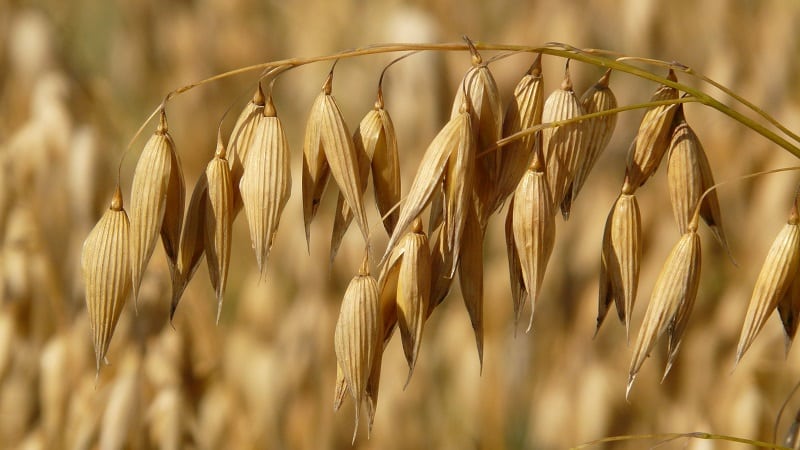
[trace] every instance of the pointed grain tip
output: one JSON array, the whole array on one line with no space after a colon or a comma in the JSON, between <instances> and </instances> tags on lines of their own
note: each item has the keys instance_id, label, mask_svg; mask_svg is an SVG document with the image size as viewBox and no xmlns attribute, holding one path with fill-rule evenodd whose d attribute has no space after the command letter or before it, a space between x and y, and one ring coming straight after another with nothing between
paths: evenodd
<instances>
[{"instance_id":1,"label":"pointed grain tip","mask_svg":"<svg viewBox=\"0 0 800 450\"><path fill-rule=\"evenodd\" d=\"M625 396L626 402L629 402L629 398L632 387L636 377L636 374L630 374L628 379Z\"/></svg>"}]
</instances>

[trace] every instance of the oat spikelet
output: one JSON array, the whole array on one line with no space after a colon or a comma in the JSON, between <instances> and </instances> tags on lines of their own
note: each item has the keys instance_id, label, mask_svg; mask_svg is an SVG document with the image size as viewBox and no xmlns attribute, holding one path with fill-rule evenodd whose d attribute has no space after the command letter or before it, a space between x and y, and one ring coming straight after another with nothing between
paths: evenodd
<instances>
[{"instance_id":1,"label":"oat spikelet","mask_svg":"<svg viewBox=\"0 0 800 450\"><path fill-rule=\"evenodd\" d=\"M424 324L428 314L430 300L431 276L431 270L430 251L427 237L422 230L421 220L417 218L412 225L412 230L404 236L399 245L404 250L399 266L396 303L397 307L397 319L400 330L405 355L409 368L409 372L406 384L407 385L413 373L422 339Z\"/></svg>"},{"instance_id":2,"label":"oat spikelet","mask_svg":"<svg viewBox=\"0 0 800 450\"><path fill-rule=\"evenodd\" d=\"M474 208L470 208L465 225L461 259L458 264L459 280L463 298L475 336L481 372L483 365L483 343L484 339L483 312L484 293L483 284L483 245L484 237L477 213Z\"/></svg>"},{"instance_id":3,"label":"oat spikelet","mask_svg":"<svg viewBox=\"0 0 800 450\"><path fill-rule=\"evenodd\" d=\"M324 87L322 92L318 95L312 106L305 130L303 153L302 189L304 221L306 240L310 252L310 225L318 209L321 198L327 186L330 175L330 168L322 146L321 125L326 93ZM325 82L327 87L329 82Z\"/></svg>"},{"instance_id":4,"label":"oat spikelet","mask_svg":"<svg viewBox=\"0 0 800 450\"><path fill-rule=\"evenodd\" d=\"M643 185L646 181L656 170L668 147L673 120L678 104L657 106L647 109L641 122L636 137L631 146L627 164L626 174L632 186L637 187ZM674 88L662 85L653 95L649 101L660 101L678 99L679 92ZM677 81L674 71L670 69L667 79L671 81Z\"/></svg>"},{"instance_id":5,"label":"oat spikelet","mask_svg":"<svg viewBox=\"0 0 800 450\"><path fill-rule=\"evenodd\" d=\"M473 67L466 73L455 96L451 112L451 118L456 117L463 109L463 102L469 102L468 108L471 118L472 128L476 134L476 147L478 155L496 144L502 134L503 112L500 95L495 81L488 67L475 49L471 46ZM496 195L497 185L500 174L501 156L499 151L491 151L478 158L475 170L475 181L477 188L475 192L476 211L483 227L494 209L493 204Z\"/></svg>"},{"instance_id":6,"label":"oat spikelet","mask_svg":"<svg viewBox=\"0 0 800 450\"><path fill-rule=\"evenodd\" d=\"M362 197L366 189L370 171L372 154L375 149L375 145L381 131L380 114L374 108L362 119L353 137L354 149L358 163L360 190ZM343 238L353 219L353 213L347 204L341 190L338 195L330 246L330 263L333 263ZM368 141L365 146L364 140Z\"/></svg>"},{"instance_id":7,"label":"oat spikelet","mask_svg":"<svg viewBox=\"0 0 800 450\"><path fill-rule=\"evenodd\" d=\"M204 242L210 279L216 294L217 302L217 324L220 317L224 293L227 282L228 269L230 260L230 250L232 233L233 211L233 190L230 169L226 157L226 150L220 137L214 157L208 165L205 173L208 187L208 202L206 208L204 230L205 237Z\"/></svg>"},{"instance_id":8,"label":"oat spikelet","mask_svg":"<svg viewBox=\"0 0 800 450\"><path fill-rule=\"evenodd\" d=\"M240 178L244 170L245 162L246 158L255 136L261 118L264 117L263 110L266 100L261 84L259 83L252 98L243 109L239 115L232 130L227 143L228 160L232 175Z\"/></svg>"},{"instance_id":9,"label":"oat spikelet","mask_svg":"<svg viewBox=\"0 0 800 450\"><path fill-rule=\"evenodd\" d=\"M460 154L474 153L475 144L468 112L465 110L457 116L449 120L433 140L424 154L409 191L401 207L397 224L387 245L387 249L381 263L383 264L403 235L406 229L422 212L430 202L435 189L439 188L446 168L448 167L451 155ZM450 230L454 231L450 239L455 240L459 235L458 230L463 228L464 215L454 215ZM460 248L460 243L454 243L453 248ZM464 180L453 180L464 183Z\"/></svg>"},{"instance_id":10,"label":"oat spikelet","mask_svg":"<svg viewBox=\"0 0 800 450\"><path fill-rule=\"evenodd\" d=\"M382 93L379 89L373 115L377 118L370 118L368 125L356 131L356 136L354 140L355 147L363 146L365 153L370 156L374 191L378 210L383 220L384 227L389 234L393 233L400 211L396 209L389 213L399 202L401 197L401 175L396 133L390 116L383 103ZM367 118L361 121L363 125Z\"/></svg>"},{"instance_id":11,"label":"oat spikelet","mask_svg":"<svg viewBox=\"0 0 800 450\"><path fill-rule=\"evenodd\" d=\"M207 179L203 174L196 182L189 204L183 226L178 256L177 266L172 275L172 295L170 311L170 321L172 320L179 302L185 289L201 262L205 251L204 241L205 237L205 217L208 199L208 186Z\"/></svg>"},{"instance_id":12,"label":"oat spikelet","mask_svg":"<svg viewBox=\"0 0 800 450\"><path fill-rule=\"evenodd\" d=\"M251 239L262 278L266 271L266 264L275 234L278 228L281 216L291 191L290 152L281 121L276 114L271 96L263 109L263 114L253 135L252 144L245 161L245 169L241 179L239 188L247 217Z\"/></svg>"},{"instance_id":13,"label":"oat spikelet","mask_svg":"<svg viewBox=\"0 0 800 450\"><path fill-rule=\"evenodd\" d=\"M587 123L583 121L558 127L545 128L542 133L542 143L547 171L547 179L552 199L553 205L561 205L568 192L585 155ZM542 122L547 123L575 118L583 114L583 108L573 89L572 83L567 65L564 79L559 89L549 95L544 105ZM569 216L569 208L571 204L562 205L562 215L566 220Z\"/></svg>"},{"instance_id":14,"label":"oat spikelet","mask_svg":"<svg viewBox=\"0 0 800 450\"><path fill-rule=\"evenodd\" d=\"M342 204L353 211L366 242L369 234L362 195L363 191L359 168L360 164L352 139L337 104L331 93L333 72L331 71L323 86L322 91L315 101L307 125L304 146L303 181L303 195L304 215L307 243L310 242L310 224L315 214L331 173L339 188L343 200ZM347 209L340 207L339 211Z\"/></svg>"},{"instance_id":15,"label":"oat spikelet","mask_svg":"<svg viewBox=\"0 0 800 450\"><path fill-rule=\"evenodd\" d=\"M259 82L253 97L241 112L233 128L227 144L229 166L231 170L231 177L234 188L234 217L243 206L239 187L246 163L247 155L256 137L256 131L261 127L260 123L264 115L265 97L260 83Z\"/></svg>"},{"instance_id":16,"label":"oat spikelet","mask_svg":"<svg viewBox=\"0 0 800 450\"><path fill-rule=\"evenodd\" d=\"M123 207L121 189L117 186L110 208L106 211L86 239L83 245L81 260L82 277L85 286L87 307L91 326L96 359L96 368L99 373L101 363L104 359L115 328L131 287L130 250L130 234L128 217Z\"/></svg>"},{"instance_id":17,"label":"oat spikelet","mask_svg":"<svg viewBox=\"0 0 800 450\"><path fill-rule=\"evenodd\" d=\"M507 137L522 130L541 124L544 102L543 79L541 73L541 55L539 54L531 66L515 88L513 98L507 107L503 123L503 136ZM495 210L499 209L507 197L513 193L523 175L529 166L535 145L541 145L541 133L537 133L533 136L529 135L512 142L498 150L500 157L500 173L494 206Z\"/></svg>"},{"instance_id":18,"label":"oat spikelet","mask_svg":"<svg viewBox=\"0 0 800 450\"><path fill-rule=\"evenodd\" d=\"M637 373L653 348L656 342L674 323L679 314L686 315L688 311L682 311L682 305L692 305L696 296L699 283L701 256L700 240L696 232L696 227L692 227L690 231L684 234L673 248L663 266L655 283L650 301L644 317L642 326L637 337L632 356L626 393L627 398L631 389ZM677 350L677 345L673 348Z\"/></svg>"},{"instance_id":19,"label":"oat spikelet","mask_svg":"<svg viewBox=\"0 0 800 450\"><path fill-rule=\"evenodd\" d=\"M185 185L180 162L177 154L174 149L174 144L169 146L170 150L170 172L163 220L160 231L161 239L167 256L170 273L174 274L176 270L183 219L183 213L185 206Z\"/></svg>"},{"instance_id":20,"label":"oat spikelet","mask_svg":"<svg viewBox=\"0 0 800 450\"><path fill-rule=\"evenodd\" d=\"M685 232L700 198L705 191L715 184L705 152L698 138L690 126L686 123L682 107L678 107L675 119L676 124L671 136L668 155L668 182L673 212L681 232ZM708 225L718 242L726 249L728 248L722 224L720 208L716 190L712 190L704 198L700 210L700 215Z\"/></svg>"},{"instance_id":21,"label":"oat spikelet","mask_svg":"<svg viewBox=\"0 0 800 450\"><path fill-rule=\"evenodd\" d=\"M776 237L766 257L754 286L753 292L745 318L736 352L736 363L738 363L781 300L786 295L797 276L797 272L800 265L800 228L796 204L786 224Z\"/></svg>"},{"instance_id":22,"label":"oat spikelet","mask_svg":"<svg viewBox=\"0 0 800 450\"><path fill-rule=\"evenodd\" d=\"M344 295L334 335L334 343L337 362L343 373L347 388L355 403L355 427L353 437L354 442L358 429L360 410L365 397L366 389L371 370L372 362L380 340L380 302L377 282L370 274L366 257L358 274L351 280Z\"/></svg>"},{"instance_id":23,"label":"oat spikelet","mask_svg":"<svg viewBox=\"0 0 800 450\"><path fill-rule=\"evenodd\" d=\"M527 333L531 330L535 308L548 262L554 246L555 238L555 218L548 186L545 169L542 164L540 157L536 155L531 166L524 175L514 194L512 227L516 251L519 258L519 264L525 289L531 300L531 311Z\"/></svg>"},{"instance_id":24,"label":"oat spikelet","mask_svg":"<svg viewBox=\"0 0 800 450\"><path fill-rule=\"evenodd\" d=\"M582 188L596 162L609 143L616 124L618 114L614 113L586 120L585 131L586 148L584 157L578 168L571 189L566 194L565 200L568 209ZM609 86L611 68L597 82L581 96L581 102L585 115L613 109L618 107L616 98Z\"/></svg>"},{"instance_id":25,"label":"oat spikelet","mask_svg":"<svg viewBox=\"0 0 800 450\"><path fill-rule=\"evenodd\" d=\"M180 230L181 222L178 211L183 211L183 178L179 171L173 173L178 164L173 142L168 132L165 114L162 110L157 130L145 145L134 172L131 194L131 255L133 292L135 301L138 294L138 289L145 270L156 244L159 231L165 236L165 247L172 266L176 263L178 242L176 228ZM169 207L170 211L165 221L165 212Z\"/></svg>"},{"instance_id":26,"label":"oat spikelet","mask_svg":"<svg viewBox=\"0 0 800 450\"><path fill-rule=\"evenodd\" d=\"M600 326L613 300L616 307L619 319L625 324L626 336L629 336L630 322L637 293L642 247L641 219L639 205L630 185L626 183L610 212L606 222L602 246L599 306L597 322L597 330Z\"/></svg>"},{"instance_id":27,"label":"oat spikelet","mask_svg":"<svg viewBox=\"0 0 800 450\"><path fill-rule=\"evenodd\" d=\"M463 235L469 209L474 205L481 230L485 229L485 220L488 216L488 211L485 207L488 197L472 202L475 189L480 190L484 187L475 185L475 175L478 171L476 161L476 149L473 141L468 140L466 145L459 145L449 159L444 177L444 216L445 242L447 251L452 253L452 263L449 272L452 277L459 261ZM487 212L487 217L482 216L481 212ZM478 192L477 197L483 196ZM468 109L467 105L463 105Z\"/></svg>"}]
</instances>

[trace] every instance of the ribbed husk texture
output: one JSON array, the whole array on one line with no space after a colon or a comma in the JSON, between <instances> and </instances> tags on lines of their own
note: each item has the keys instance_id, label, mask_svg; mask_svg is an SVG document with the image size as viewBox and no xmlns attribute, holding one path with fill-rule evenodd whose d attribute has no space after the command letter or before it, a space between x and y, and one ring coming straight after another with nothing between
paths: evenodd
<instances>
[{"instance_id":1,"label":"ribbed husk texture","mask_svg":"<svg viewBox=\"0 0 800 450\"><path fill-rule=\"evenodd\" d=\"M676 116L676 126L672 132L668 155L668 183L673 212L680 232L685 232L703 193L715 184L709 163L704 150L696 134L686 122L680 107ZM700 210L700 215L709 227L717 240L724 248L728 248L722 223L720 207L716 189L711 191L704 197Z\"/></svg>"},{"instance_id":2,"label":"ribbed husk texture","mask_svg":"<svg viewBox=\"0 0 800 450\"><path fill-rule=\"evenodd\" d=\"M626 335L629 334L631 316L637 293L642 247L641 217L638 202L634 194L621 193L615 202L607 218L602 242L599 302L597 325L598 331L613 301L620 320L624 323L626 330Z\"/></svg>"},{"instance_id":3,"label":"ribbed husk texture","mask_svg":"<svg viewBox=\"0 0 800 450\"><path fill-rule=\"evenodd\" d=\"M166 117L162 110L158 128L145 145L134 172L131 193L131 254L133 293L136 300L143 275L156 244L160 231L171 269L176 265L183 216L185 191L180 165L173 141L168 132Z\"/></svg>"},{"instance_id":4,"label":"ribbed husk texture","mask_svg":"<svg viewBox=\"0 0 800 450\"><path fill-rule=\"evenodd\" d=\"M543 281L547 265L555 243L555 215L550 199L549 187L546 179L547 175L537 158L532 167L527 170L515 192L514 196L512 226L514 241L514 249L519 259L519 266L526 295L521 296L520 301L529 296L531 300L531 312L527 331L531 330L535 307ZM521 303L516 309L522 309Z\"/></svg>"},{"instance_id":5,"label":"ribbed husk texture","mask_svg":"<svg viewBox=\"0 0 800 450\"><path fill-rule=\"evenodd\" d=\"M667 150L670 139L670 135L677 104L651 107L647 109L641 122L636 136L631 146L627 164L626 175L631 185L637 187L642 185L654 174ZM650 101L674 100L678 98L679 92L674 88L663 85L652 95ZM667 78L671 81L677 81L674 71L670 70Z\"/></svg>"},{"instance_id":6,"label":"ribbed husk texture","mask_svg":"<svg viewBox=\"0 0 800 450\"><path fill-rule=\"evenodd\" d=\"M110 207L106 211L87 237L83 245L81 260L82 277L85 287L87 308L89 315L96 358L96 367L98 372L108 350L109 345L126 300L130 292L132 279L130 265L130 229L128 217L123 207L121 191L118 186Z\"/></svg>"},{"instance_id":7,"label":"ribbed husk texture","mask_svg":"<svg viewBox=\"0 0 800 450\"><path fill-rule=\"evenodd\" d=\"M355 428L353 436L353 442L357 434L361 406L365 397L368 380L372 371L373 360L378 347L381 346L380 303L377 281L369 274L365 262L362 266L360 273L351 280L344 295L334 335L334 345L338 365L347 387L355 403ZM340 381L336 383L339 391Z\"/></svg>"},{"instance_id":8,"label":"ribbed husk texture","mask_svg":"<svg viewBox=\"0 0 800 450\"><path fill-rule=\"evenodd\" d=\"M208 203L206 207L204 230L204 241L207 263L212 286L215 290L217 302L217 322L219 322L224 294L227 282L231 246L233 215L233 190L231 176L224 146L220 140L215 156L208 165L205 174L208 186Z\"/></svg>"},{"instance_id":9,"label":"ribbed husk texture","mask_svg":"<svg viewBox=\"0 0 800 450\"><path fill-rule=\"evenodd\" d=\"M239 189L248 221L252 246L255 252L258 266L263 278L266 271L267 261L273 241L279 225L282 213L290 196L291 188L290 153L288 144L281 121L277 116L270 96L267 102L267 106L263 109L265 116L260 119L253 135L251 147L247 154L244 172L241 178Z\"/></svg>"},{"instance_id":10,"label":"ribbed husk texture","mask_svg":"<svg viewBox=\"0 0 800 450\"><path fill-rule=\"evenodd\" d=\"M634 348L630 366L626 397L629 393L635 378L645 360L649 355L659 338L666 332L670 332L670 339L668 344L669 360L665 374L669 371L680 344L681 337L696 297L700 278L701 252L700 240L694 228L681 237L670 253L661 270L655 283L649 304L644 317Z\"/></svg>"},{"instance_id":11,"label":"ribbed husk texture","mask_svg":"<svg viewBox=\"0 0 800 450\"><path fill-rule=\"evenodd\" d=\"M797 275L798 267L800 267L800 228L796 211L794 207L788 222L781 230L774 240L755 282L751 299L746 314L736 353L736 362L740 360L762 328L770 315L775 309L784 297L794 295L791 290Z\"/></svg>"},{"instance_id":12,"label":"ribbed husk texture","mask_svg":"<svg viewBox=\"0 0 800 450\"><path fill-rule=\"evenodd\" d=\"M561 126L547 128L542 131L542 142L547 170L547 177L553 205L557 206L562 204L569 190L585 155L586 143L586 122L582 121ZM543 111L542 122L547 123L570 119L583 115L583 108L573 89L568 69L560 88L549 95L545 103ZM562 209L562 213L565 219L569 217L569 209Z\"/></svg>"}]
</instances>

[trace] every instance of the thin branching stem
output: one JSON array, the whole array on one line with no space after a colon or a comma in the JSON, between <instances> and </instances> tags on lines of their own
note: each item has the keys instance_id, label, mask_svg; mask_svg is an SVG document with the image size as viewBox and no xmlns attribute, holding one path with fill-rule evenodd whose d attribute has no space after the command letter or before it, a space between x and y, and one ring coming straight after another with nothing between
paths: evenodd
<instances>
[{"instance_id":1,"label":"thin branching stem","mask_svg":"<svg viewBox=\"0 0 800 450\"><path fill-rule=\"evenodd\" d=\"M791 450L786 447L777 444L732 436L703 432L692 432L688 433L670 433L656 434L624 435L607 437L580 444L571 448L571 450L577 450L586 449L609 443L617 442L647 440L669 441L682 438L725 441L749 445L759 448L779 450Z\"/></svg>"},{"instance_id":2,"label":"thin branching stem","mask_svg":"<svg viewBox=\"0 0 800 450\"><path fill-rule=\"evenodd\" d=\"M697 102L712 107L760 134L794 155L800 158L800 148L782 136L704 92L684 84L676 82L625 62L623 55L615 59L605 55L616 55L615 53L596 49L583 50L563 43L551 42L539 47L475 42L471 46L475 50L537 53L577 60L592 65L608 68L678 89L696 98ZM369 46L326 55L304 58L292 58L262 63L232 70L203 79L179 88L167 94L162 103L148 118L131 141L128 148L146 125L169 100L196 87L226 78L259 70L263 71L273 68L287 69L318 62L395 52L422 51L470 51L470 45L458 43L425 44L415 43L388 43ZM778 128L783 134L800 144L800 138L763 111L718 83L681 64L648 59L648 62L668 66L693 76L719 89Z\"/></svg>"}]
</instances>

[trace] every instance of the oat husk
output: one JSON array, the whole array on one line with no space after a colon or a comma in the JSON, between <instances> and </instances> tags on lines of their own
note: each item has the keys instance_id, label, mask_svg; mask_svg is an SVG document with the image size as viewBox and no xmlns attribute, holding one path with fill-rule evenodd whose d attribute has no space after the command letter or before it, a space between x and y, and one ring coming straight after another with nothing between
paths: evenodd
<instances>
[{"instance_id":1,"label":"oat husk","mask_svg":"<svg viewBox=\"0 0 800 450\"><path fill-rule=\"evenodd\" d=\"M480 221L474 208L470 208L464 228L464 236L462 242L461 256L458 265L459 281L465 306L467 310L475 336L480 368L482 373L483 361L483 348L484 338L483 315L484 290L483 273L483 246L484 236Z\"/></svg>"},{"instance_id":2,"label":"oat husk","mask_svg":"<svg viewBox=\"0 0 800 450\"><path fill-rule=\"evenodd\" d=\"M431 247L431 294L428 315L432 314L433 310L446 298L449 293L453 281L453 277L450 273L450 268L454 264L452 260L453 255L445 246L445 240L443 236L445 232L444 228L442 227L436 231L436 237Z\"/></svg>"},{"instance_id":3,"label":"oat husk","mask_svg":"<svg viewBox=\"0 0 800 450\"><path fill-rule=\"evenodd\" d=\"M629 336L630 322L637 293L642 247L641 217L638 202L634 194L630 193L630 187L626 184L622 192L615 202L608 216L605 227L601 255L601 270L599 304L597 323L598 330L612 302L614 303L620 320L624 323L626 330L626 336Z\"/></svg>"},{"instance_id":4,"label":"oat husk","mask_svg":"<svg viewBox=\"0 0 800 450\"><path fill-rule=\"evenodd\" d=\"M586 142L585 153L578 168L571 187L566 194L562 208L570 209L573 202L577 197L590 173L594 167L598 159L609 143L616 125L618 114L614 113L588 119L585 124L585 138ZM590 114L610 110L618 107L616 98L609 86L611 68L589 89L581 96L581 102L584 114Z\"/></svg>"},{"instance_id":5,"label":"oat husk","mask_svg":"<svg viewBox=\"0 0 800 450\"><path fill-rule=\"evenodd\" d=\"M452 213L449 224L444 224L447 231L445 242L449 249L455 249L454 261L447 274L452 275L460 246L460 240L465 214L458 214L469 201L464 201L465 193L471 194L471 185L468 180L463 179L464 174L468 173L469 154L474 155L475 143L471 127L470 116L466 109L457 116L449 120L433 140L424 154L409 191L401 207L397 224L389 240L386 251L380 264L383 264L399 241L406 229L422 212L430 202L434 192L440 185L447 169L451 180L449 189L455 196L448 199L449 209ZM452 179L460 173L462 179Z\"/></svg>"},{"instance_id":6,"label":"oat husk","mask_svg":"<svg viewBox=\"0 0 800 450\"><path fill-rule=\"evenodd\" d=\"M191 197L183 225L176 269L172 275L172 296L170 310L170 321L172 321L183 292L199 266L205 252L205 217L208 200L208 181L205 175L198 177Z\"/></svg>"},{"instance_id":7,"label":"oat husk","mask_svg":"<svg viewBox=\"0 0 800 450\"><path fill-rule=\"evenodd\" d=\"M676 124L672 132L668 154L668 183L673 212L680 231L685 232L703 193L715 184L708 160L704 150L696 134L686 122L683 112L683 108L679 106L675 119ZM727 250L728 246L723 228L717 190L712 190L704 198L700 208L700 215L709 227L717 241Z\"/></svg>"},{"instance_id":8,"label":"oat husk","mask_svg":"<svg viewBox=\"0 0 800 450\"><path fill-rule=\"evenodd\" d=\"M785 337L785 352L787 357L797 331L798 325L800 322L800 277L795 276L790 287L778 303L777 308L784 329Z\"/></svg>"},{"instance_id":9,"label":"oat husk","mask_svg":"<svg viewBox=\"0 0 800 450\"><path fill-rule=\"evenodd\" d=\"M234 217L243 206L240 190L240 181L244 172L247 156L252 146L264 114L265 95L259 82L253 97L243 109L239 116L233 128L227 144L228 160L231 171L231 177L234 188Z\"/></svg>"},{"instance_id":10,"label":"oat husk","mask_svg":"<svg viewBox=\"0 0 800 450\"><path fill-rule=\"evenodd\" d=\"M514 194L512 228L517 255L525 289L531 300L531 311L527 333L531 330L536 302L537 302L547 265L555 243L555 218L545 171L540 155L536 155L533 162L522 178Z\"/></svg>"},{"instance_id":11,"label":"oat husk","mask_svg":"<svg viewBox=\"0 0 800 450\"><path fill-rule=\"evenodd\" d=\"M528 296L523 279L522 268L520 264L514 236L513 223L514 199L513 194L510 199L505 221L505 238L509 271L515 326L515 335L524 304Z\"/></svg>"},{"instance_id":12,"label":"oat husk","mask_svg":"<svg viewBox=\"0 0 800 450\"><path fill-rule=\"evenodd\" d=\"M291 192L290 151L281 121L276 114L271 97L266 100L266 105L263 109L263 115L254 131L251 148L246 157L244 173L241 178L239 188L248 222L252 244L261 276L265 275L267 262L272 244L279 225L280 219Z\"/></svg>"},{"instance_id":13,"label":"oat husk","mask_svg":"<svg viewBox=\"0 0 800 450\"><path fill-rule=\"evenodd\" d=\"M668 148L674 115L678 108L677 104L651 107L647 109L641 122L636 136L631 146L626 169L626 175L632 186L637 187L643 185L647 180L656 171ZM678 98L679 92L674 88L663 85L652 95L650 101L674 100ZM674 72L671 68L666 79L672 81L678 81Z\"/></svg>"},{"instance_id":14,"label":"oat husk","mask_svg":"<svg viewBox=\"0 0 800 450\"><path fill-rule=\"evenodd\" d=\"M81 267L96 359L96 369L99 373L101 363L105 358L112 337L130 290L132 281L130 265L130 229L128 217L123 207L121 190L118 185L110 206L84 241L81 259Z\"/></svg>"},{"instance_id":15,"label":"oat husk","mask_svg":"<svg viewBox=\"0 0 800 450\"><path fill-rule=\"evenodd\" d=\"M334 345L338 364L343 374L348 389L355 403L355 427L353 437L354 442L358 428L361 405L365 399L366 389L375 352L380 344L381 331L380 324L380 302L377 282L369 273L366 257L358 275L351 280L344 295L334 335Z\"/></svg>"},{"instance_id":16,"label":"oat husk","mask_svg":"<svg viewBox=\"0 0 800 450\"><path fill-rule=\"evenodd\" d=\"M462 111L464 101L469 103L468 110L472 120L472 128L476 134L476 146L477 154L484 154L476 160L475 168L475 188L474 198L477 214L484 229L489 216L494 209L493 204L495 200L501 165L501 156L499 151L486 151L493 147L502 135L502 127L503 113L500 94L495 81L488 67L477 52L473 50L472 61L473 67L466 73L461 82L455 96L451 111L451 118L455 118Z\"/></svg>"},{"instance_id":17,"label":"oat husk","mask_svg":"<svg viewBox=\"0 0 800 450\"><path fill-rule=\"evenodd\" d=\"M307 242L310 237L310 223L314 216L328 180L328 174L332 175L338 186L348 208L352 209L365 241L368 240L369 233L363 201L358 159L350 133L335 100L331 94L333 71L328 76L321 92L315 101L307 124L304 148L303 183L304 217L306 228Z\"/></svg>"},{"instance_id":18,"label":"oat husk","mask_svg":"<svg viewBox=\"0 0 800 450\"><path fill-rule=\"evenodd\" d=\"M786 224L775 238L763 264L754 286L752 295L745 318L736 353L736 362L738 363L766 322L768 318L791 288L800 266L800 227L796 205L795 205Z\"/></svg>"},{"instance_id":19,"label":"oat husk","mask_svg":"<svg viewBox=\"0 0 800 450\"><path fill-rule=\"evenodd\" d=\"M383 219L384 228L391 236L399 216L399 211L395 206L400 202L401 192L401 181L400 166L396 135L393 123L388 112L384 107L382 93L379 91L374 111L375 118L370 118L369 126L360 127L355 134L361 138L353 138L358 154L358 147L363 145L365 154L371 155L371 167L374 191L378 211Z\"/></svg>"},{"instance_id":20,"label":"oat husk","mask_svg":"<svg viewBox=\"0 0 800 450\"><path fill-rule=\"evenodd\" d=\"M166 117L162 110L159 124L156 131L145 145L134 172L131 193L130 221L132 278L134 298L136 300L140 283L160 232L169 260L171 269L176 265L184 199L183 180L173 142L168 133Z\"/></svg>"},{"instance_id":21,"label":"oat husk","mask_svg":"<svg viewBox=\"0 0 800 450\"><path fill-rule=\"evenodd\" d=\"M515 87L513 98L507 107L503 123L503 137L507 137L517 132L541 124L544 104L544 84L541 71L541 55L539 54L524 76ZM499 209L505 200L513 193L530 164L535 145L541 145L541 131L514 141L499 149L500 161L500 173L497 185L494 210Z\"/></svg>"},{"instance_id":22,"label":"oat husk","mask_svg":"<svg viewBox=\"0 0 800 450\"><path fill-rule=\"evenodd\" d=\"M569 217L569 209L571 203L562 204L569 190L585 155L586 144L587 124L584 120L557 127L546 128L542 132L542 143L547 171L547 178L553 205L562 205L562 214L565 220ZM567 65L564 78L559 89L550 94L545 102L542 117L542 123L548 123L571 119L583 115L583 108L573 89L572 83Z\"/></svg>"},{"instance_id":23,"label":"oat husk","mask_svg":"<svg viewBox=\"0 0 800 450\"><path fill-rule=\"evenodd\" d=\"M230 260L233 216L233 190L230 169L226 156L226 151L221 139L219 139L214 157L207 167L205 174L207 181L208 202L206 208L204 231L204 243L208 268L212 286L215 290L217 302L217 312L216 319L218 324L220 318L224 293L226 287Z\"/></svg>"},{"instance_id":24,"label":"oat husk","mask_svg":"<svg viewBox=\"0 0 800 450\"><path fill-rule=\"evenodd\" d=\"M644 317L634 348L630 366L626 397L628 396L636 376L645 360L649 355L659 338L679 321L688 316L697 293L699 282L701 255L700 240L694 226L690 231L684 234L673 248L663 266L655 283L649 304ZM667 370L670 366L678 347L679 341L670 345L670 361Z\"/></svg>"},{"instance_id":25,"label":"oat husk","mask_svg":"<svg viewBox=\"0 0 800 450\"><path fill-rule=\"evenodd\" d=\"M412 230L405 235L399 246L403 248L403 254L399 266L396 301L397 309L397 321L400 329L403 347L406 359L409 366L409 372L406 384L407 385L413 373L422 339L424 326L429 311L431 280L431 270L430 251L427 238L422 229L421 220L417 219L412 226Z\"/></svg>"}]
</instances>

